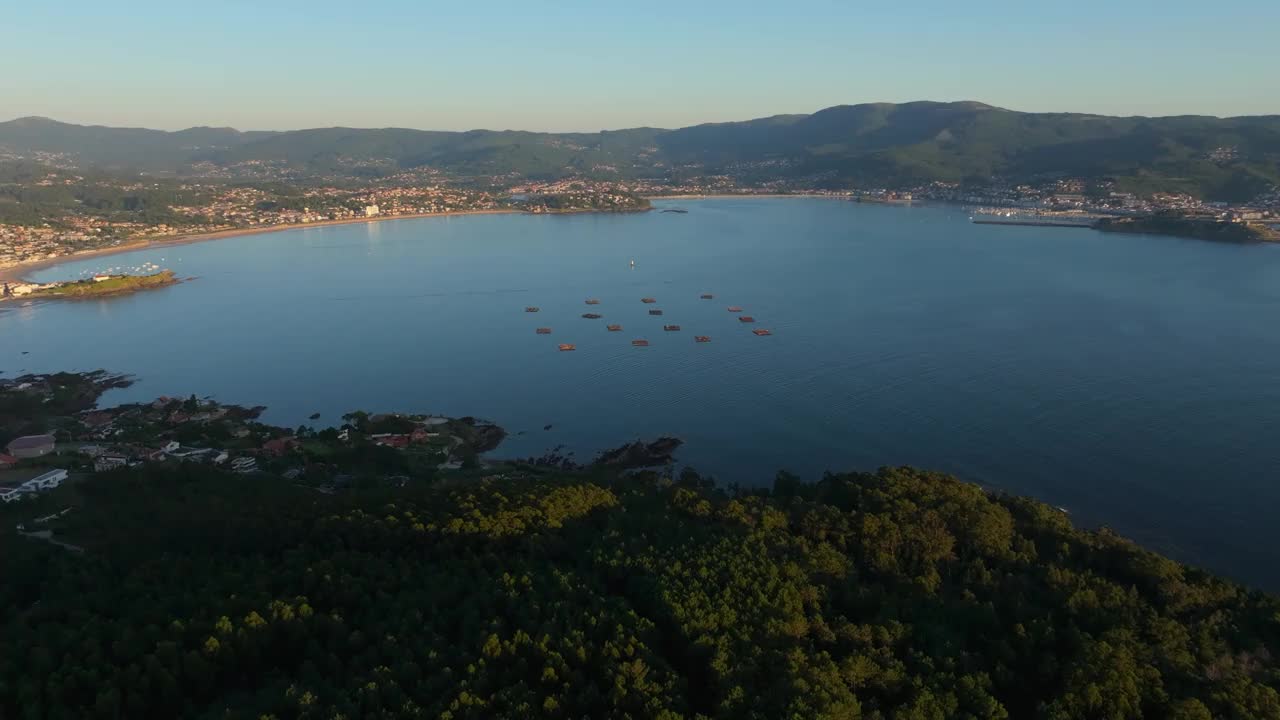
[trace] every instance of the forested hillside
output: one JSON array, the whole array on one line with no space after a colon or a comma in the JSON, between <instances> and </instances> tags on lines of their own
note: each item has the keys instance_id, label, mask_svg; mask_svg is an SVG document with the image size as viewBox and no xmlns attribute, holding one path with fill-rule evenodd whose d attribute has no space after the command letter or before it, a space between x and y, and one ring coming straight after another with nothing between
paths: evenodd
<instances>
[{"instance_id":1,"label":"forested hillside","mask_svg":"<svg viewBox=\"0 0 1280 720\"><path fill-rule=\"evenodd\" d=\"M1034 501L994 496L945 476L906 469L834 476L810 485L782 475L772 493L736 494L713 490L691 475L678 482L593 471L515 483L496 479L463 485L357 491L329 496L268 479L247 479L192 466L104 474L74 488L77 509L56 522L59 536L85 548L83 554L11 533L15 517L32 515L33 506L0 508L0 717L9 718L763 718L1279 718L1280 602L1150 554L1111 534L1075 531L1064 514Z\"/></svg>"},{"instance_id":2,"label":"forested hillside","mask_svg":"<svg viewBox=\"0 0 1280 720\"><path fill-rule=\"evenodd\" d=\"M1108 178L1131 190L1187 192L1213 199L1246 200L1280 181L1280 116L1236 117L1111 117L1085 114L1017 112L974 102L878 103L831 107L809 115L790 115L669 130L641 128L595 133L551 133L504 131L437 132L395 128L373 129L327 128L279 132L244 133L224 128L195 128L178 132L77 126L36 117L0 123L0 150L65 153L88 165L191 173L195 162L224 167L266 161L304 172L393 172L405 168L428 167L459 175L514 175L532 178L678 178L693 174L725 174L744 182L794 181L810 187L905 186L933 181L984 182L994 178L1028 180L1061 177Z\"/></svg>"}]
</instances>

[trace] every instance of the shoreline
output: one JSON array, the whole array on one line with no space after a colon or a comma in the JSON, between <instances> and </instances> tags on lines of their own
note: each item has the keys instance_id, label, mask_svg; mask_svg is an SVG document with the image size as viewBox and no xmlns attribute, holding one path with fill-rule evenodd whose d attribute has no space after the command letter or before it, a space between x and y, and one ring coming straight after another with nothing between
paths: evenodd
<instances>
[{"instance_id":1,"label":"shoreline","mask_svg":"<svg viewBox=\"0 0 1280 720\"><path fill-rule=\"evenodd\" d=\"M487 209L483 210L459 210L434 213L418 213L362 218L348 218L315 222L239 228L187 234L162 239L135 241L119 245L81 251L46 259L21 263L0 269L0 282L17 283L34 283L29 274L67 263L143 250L185 245L230 238L308 228L404 220L478 215L517 214L542 215L575 214L611 211L570 210L536 213L515 209ZM685 200L753 198L818 198L848 201L848 197L812 193L730 194L700 194L641 196L646 200ZM641 210L629 210L617 212L637 212Z\"/></svg>"},{"instance_id":2,"label":"shoreline","mask_svg":"<svg viewBox=\"0 0 1280 720\"><path fill-rule=\"evenodd\" d=\"M838 200L852 200L852 196L843 196L815 193L713 193L709 194L652 195L641 196L648 201L674 200L725 199L760 198L814 198Z\"/></svg>"},{"instance_id":3,"label":"shoreline","mask_svg":"<svg viewBox=\"0 0 1280 720\"><path fill-rule=\"evenodd\" d=\"M191 244L237 237L308 228L426 218L522 213L526 211L511 209L489 209L485 210L463 210L434 213L420 213L361 218L349 218L308 223L286 224L258 227L237 228L175 236L171 238L130 242L120 245L82 251L47 259L22 263L0 269L0 282L17 283L34 283L27 276L31 273L71 262L126 253L135 251Z\"/></svg>"}]
</instances>

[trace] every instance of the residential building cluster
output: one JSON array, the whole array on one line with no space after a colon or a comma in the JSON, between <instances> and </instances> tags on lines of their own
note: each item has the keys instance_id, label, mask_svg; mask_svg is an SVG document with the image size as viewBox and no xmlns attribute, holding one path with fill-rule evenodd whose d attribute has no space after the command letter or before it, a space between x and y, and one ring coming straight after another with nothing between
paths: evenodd
<instances>
[{"instance_id":1,"label":"residential building cluster","mask_svg":"<svg viewBox=\"0 0 1280 720\"><path fill-rule=\"evenodd\" d=\"M1036 185L994 183L978 190L955 183L937 182L911 189L910 194L916 199L1045 213L1075 212L1102 215L1140 215L1164 212L1173 212L1227 221L1254 221L1280 217L1280 197L1274 192L1259 197L1250 203L1238 204L1204 201L1187 194L1158 192L1144 197L1132 192L1119 191L1112 182L1092 182L1080 179L1065 179Z\"/></svg>"},{"instance_id":2,"label":"residential building cluster","mask_svg":"<svg viewBox=\"0 0 1280 720\"><path fill-rule=\"evenodd\" d=\"M456 420L439 416L353 413L342 427L318 431L304 427L292 430L257 422L261 408L246 408L193 397L187 399L160 397L152 402L54 415L40 420L49 426L49 433L11 438L0 451L0 499L9 502L53 488L71 476L136 467L151 463L197 463L240 474L265 473L332 491L352 478L353 469L331 458L344 456L359 457L376 448L382 452L405 453L411 466L424 470L457 470L478 453L497 444L503 434L500 428L472 419ZM117 386L117 378L59 374L25 376L15 379L0 379L0 401L4 406L23 407L61 402L78 395L83 406L104 389Z\"/></svg>"}]
</instances>

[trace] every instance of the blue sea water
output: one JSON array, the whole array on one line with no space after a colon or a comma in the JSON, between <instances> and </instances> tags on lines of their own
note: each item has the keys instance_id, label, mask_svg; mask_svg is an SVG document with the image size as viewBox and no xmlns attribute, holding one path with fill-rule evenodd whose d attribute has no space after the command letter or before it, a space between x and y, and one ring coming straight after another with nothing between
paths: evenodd
<instances>
[{"instance_id":1,"label":"blue sea water","mask_svg":"<svg viewBox=\"0 0 1280 720\"><path fill-rule=\"evenodd\" d=\"M0 309L0 368L10 377L24 371L106 369L135 373L141 381L104 399L109 403L195 393L228 402L268 405L264 420L295 426L317 411L324 426L352 409L473 415L493 420L512 432L495 456L534 456L562 443L580 458L633 439L670 434L686 440L678 459L724 481L766 485L779 468L816 480L825 471L908 464L937 469L1067 508L1081 524L1103 524L1176 557L1272 588L1280 586L1280 401L1280 248L1065 229L973 225L960 207L876 207L823 199L725 199L658 203L689 214L451 217L314 228L149 250L61 265L38 274L44 280L150 261L196 279L176 287L103 301L41 303ZM759 321L745 326L725 307L734 304ZM771 338L751 335L752 327L772 329ZM557 352L557 343L574 343L576 352Z\"/></svg>"}]
</instances>

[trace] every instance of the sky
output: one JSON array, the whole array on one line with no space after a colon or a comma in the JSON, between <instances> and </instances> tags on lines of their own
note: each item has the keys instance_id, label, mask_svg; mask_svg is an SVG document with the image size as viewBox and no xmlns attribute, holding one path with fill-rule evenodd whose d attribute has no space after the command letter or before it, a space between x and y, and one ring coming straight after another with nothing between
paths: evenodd
<instances>
[{"instance_id":1,"label":"sky","mask_svg":"<svg viewBox=\"0 0 1280 720\"><path fill-rule=\"evenodd\" d=\"M275 130L327 126L586 131L642 126L669 127L814 111L831 105L919 100L976 100L1017 110L1136 115L1201 114L1215 115L1280 114L1280 3L1275 0L1006 2L1002 0L884 2L809 0L747 0L486 2L279 0L195 2L188 0L0 0L0 120L36 114L74 123L177 129L199 125Z\"/></svg>"}]
</instances>

